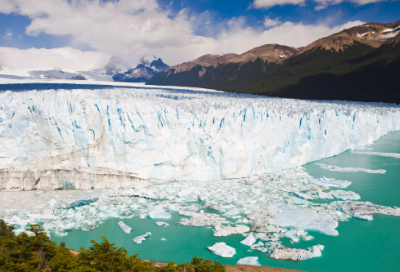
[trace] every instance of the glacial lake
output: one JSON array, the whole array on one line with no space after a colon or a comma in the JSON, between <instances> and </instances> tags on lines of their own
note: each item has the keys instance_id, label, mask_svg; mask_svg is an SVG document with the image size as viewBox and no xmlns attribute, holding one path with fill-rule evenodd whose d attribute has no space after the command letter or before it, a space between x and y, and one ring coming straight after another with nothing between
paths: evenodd
<instances>
[{"instance_id":1,"label":"glacial lake","mask_svg":"<svg viewBox=\"0 0 400 272\"><path fill-rule=\"evenodd\" d=\"M58 243L65 242L67 247L77 250L82 246L89 247L91 238L100 242L99 236L104 236L117 246L126 248L130 254L139 254L140 258L151 260L180 262L189 262L193 256L210 259L217 260L223 264L236 264L239 259L250 256L257 256L260 265L312 271L400 271L400 217L378 214L373 214L373 221L368 221L351 218L347 221L340 221L338 228L339 236L328 236L319 232L307 231L315 239L293 243L287 238L282 239L282 244L288 247L304 249L319 244L326 246L321 257L302 261L287 261L271 259L266 253L251 249L239 242L245 238L241 235L233 235L225 237L214 237L212 228L185 226L178 224L179 220L184 217L175 212L171 212L172 218L165 220L141 219L137 216L126 219L113 218L106 220L95 229L90 231L74 230L62 237L51 235L52 240ZM347 151L337 156L310 163L304 166L308 174L316 178L326 177L341 180L348 180L353 183L344 190L355 192L361 196L360 201L369 201L375 204L393 207L400 207L400 158L389 157L373 154L363 154ZM373 152L392 153L400 153L400 131L385 136L367 147L372 148ZM230 258L223 258L216 255L206 248L217 242L224 242L236 249L236 254ZM361 172L348 172L332 171L321 168L320 164L349 168L380 169L386 170L385 174ZM141 244L134 243L132 239L147 232L151 232L152 236ZM132 228L131 234L125 234L117 224L121 220ZM156 221L163 221L171 224L166 227L160 227L155 224ZM328 203L335 200L310 200L313 202Z\"/></svg>"}]
</instances>

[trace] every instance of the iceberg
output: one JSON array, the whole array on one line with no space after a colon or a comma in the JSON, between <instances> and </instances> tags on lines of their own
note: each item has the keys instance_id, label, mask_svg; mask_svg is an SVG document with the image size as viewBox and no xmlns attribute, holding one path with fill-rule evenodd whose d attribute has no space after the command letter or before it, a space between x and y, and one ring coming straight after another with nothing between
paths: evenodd
<instances>
[{"instance_id":1,"label":"iceberg","mask_svg":"<svg viewBox=\"0 0 400 272\"><path fill-rule=\"evenodd\" d=\"M151 232L148 232L143 235L139 236L138 236L133 239L133 243L134 242L138 244L142 244L141 243L146 240L147 237L151 236Z\"/></svg>"},{"instance_id":2,"label":"iceberg","mask_svg":"<svg viewBox=\"0 0 400 272\"><path fill-rule=\"evenodd\" d=\"M249 265L260 266L260 264L258 262L258 257L244 257L246 258L242 258L238 260L237 264L245 265Z\"/></svg>"},{"instance_id":3,"label":"iceberg","mask_svg":"<svg viewBox=\"0 0 400 272\"><path fill-rule=\"evenodd\" d=\"M268 208L271 214L271 216L280 226L285 227L293 227L305 230L314 230L322 232L328 235L339 235L335 228L338 226L338 222L333 219L330 215L326 214L318 214L313 211L300 208L295 206L282 204L276 205L270 205Z\"/></svg>"},{"instance_id":4,"label":"iceberg","mask_svg":"<svg viewBox=\"0 0 400 272\"><path fill-rule=\"evenodd\" d=\"M222 227L218 225L216 226L215 227L216 231L214 234L214 236L228 236L234 234L242 234L250 231L250 228L246 226L242 225L238 225L235 227L230 226Z\"/></svg>"},{"instance_id":5,"label":"iceberg","mask_svg":"<svg viewBox=\"0 0 400 272\"><path fill-rule=\"evenodd\" d=\"M392 215L395 216L400 216L400 208L393 208L374 204L370 202L364 202L344 201L337 201L330 204L343 212L353 217L368 220L372 220L372 216L370 217L365 217L368 215L381 213L380 214Z\"/></svg>"},{"instance_id":6,"label":"iceberg","mask_svg":"<svg viewBox=\"0 0 400 272\"><path fill-rule=\"evenodd\" d=\"M335 191L330 191L330 192L335 198L343 200L357 200L361 198L360 195L359 195L355 193L350 191L337 190Z\"/></svg>"},{"instance_id":7,"label":"iceberg","mask_svg":"<svg viewBox=\"0 0 400 272\"><path fill-rule=\"evenodd\" d=\"M324 178L310 180L312 182L318 185L325 186L340 188L346 188L352 183L349 181L330 179L323 177Z\"/></svg>"},{"instance_id":8,"label":"iceberg","mask_svg":"<svg viewBox=\"0 0 400 272\"><path fill-rule=\"evenodd\" d=\"M320 257L322 255L321 251L325 247L321 245L317 245L312 247L308 250L293 248L289 248L282 246L280 246L274 250L272 254L270 256L271 258L287 260L295 260L293 261L301 260L305 260L316 257Z\"/></svg>"},{"instance_id":9,"label":"iceberg","mask_svg":"<svg viewBox=\"0 0 400 272\"><path fill-rule=\"evenodd\" d=\"M165 226L163 227L169 226L169 224L165 222L157 221L156 224L158 226Z\"/></svg>"},{"instance_id":10,"label":"iceberg","mask_svg":"<svg viewBox=\"0 0 400 272\"><path fill-rule=\"evenodd\" d=\"M212 246L211 246L207 248L215 254L222 257L231 257L235 255L236 254L236 250L234 248L227 245L223 242L219 242L221 243L217 243Z\"/></svg>"},{"instance_id":11,"label":"iceberg","mask_svg":"<svg viewBox=\"0 0 400 272\"><path fill-rule=\"evenodd\" d=\"M131 234L130 233L132 229L131 227L127 226L124 222L120 221L119 220L118 224L123 231L127 234Z\"/></svg>"},{"instance_id":12,"label":"iceberg","mask_svg":"<svg viewBox=\"0 0 400 272\"><path fill-rule=\"evenodd\" d=\"M137 87L133 92L131 88L111 88L98 90L48 90L17 92L11 91L0 92L0 146L2 153L0 164L0 190L10 190L77 189L82 190L113 188L136 188L172 181L197 181L228 180L258 176L271 172L294 168L319 159L336 155L348 150L369 144L390 132L400 130L400 110L398 106L379 103L335 102L320 102L266 97L191 89ZM197 187L186 187L177 192L178 197L208 199ZM252 193L255 197L260 192L256 189Z\"/></svg>"},{"instance_id":13,"label":"iceberg","mask_svg":"<svg viewBox=\"0 0 400 272\"><path fill-rule=\"evenodd\" d=\"M163 206L157 206L150 210L148 214L149 218L154 219L170 219L171 217L171 215L163 210Z\"/></svg>"},{"instance_id":14,"label":"iceberg","mask_svg":"<svg viewBox=\"0 0 400 272\"><path fill-rule=\"evenodd\" d=\"M240 242L245 245L246 245L251 247L256 241L256 240L252 233L250 233L245 239Z\"/></svg>"}]
</instances>

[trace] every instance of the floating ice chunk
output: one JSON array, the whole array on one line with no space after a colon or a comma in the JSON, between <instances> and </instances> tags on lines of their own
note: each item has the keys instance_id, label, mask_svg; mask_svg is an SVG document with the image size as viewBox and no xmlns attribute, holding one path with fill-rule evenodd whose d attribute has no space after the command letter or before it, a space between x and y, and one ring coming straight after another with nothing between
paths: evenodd
<instances>
[{"instance_id":1,"label":"floating ice chunk","mask_svg":"<svg viewBox=\"0 0 400 272\"><path fill-rule=\"evenodd\" d=\"M256 195L261 195L261 190L258 188L253 188L252 187L251 192Z\"/></svg>"},{"instance_id":2,"label":"floating ice chunk","mask_svg":"<svg viewBox=\"0 0 400 272\"><path fill-rule=\"evenodd\" d=\"M215 227L216 231L214 234L214 236L228 236L234 234L242 234L250 231L250 228L246 226L242 225L238 225L235 227L230 226L222 227L218 226Z\"/></svg>"},{"instance_id":3,"label":"floating ice chunk","mask_svg":"<svg viewBox=\"0 0 400 272\"><path fill-rule=\"evenodd\" d=\"M334 166L318 163L315 164L318 165L322 168L330 171L343 172L362 172L380 174L385 174L386 172L386 170L382 169L375 170L363 168L355 167L342 167Z\"/></svg>"},{"instance_id":4,"label":"floating ice chunk","mask_svg":"<svg viewBox=\"0 0 400 272\"><path fill-rule=\"evenodd\" d=\"M223 242L219 242L221 243L217 243L212 246L211 246L207 248L215 254L222 257L231 257L235 255L236 254L236 250L234 248L227 245Z\"/></svg>"},{"instance_id":5,"label":"floating ice chunk","mask_svg":"<svg viewBox=\"0 0 400 272\"><path fill-rule=\"evenodd\" d=\"M54 207L57 202L54 198L52 199L48 202L50 207Z\"/></svg>"},{"instance_id":6,"label":"floating ice chunk","mask_svg":"<svg viewBox=\"0 0 400 272\"><path fill-rule=\"evenodd\" d=\"M360 195L357 194L351 191L335 190L337 191L332 191L330 192L335 198L343 200L357 200L361 198Z\"/></svg>"},{"instance_id":7,"label":"floating ice chunk","mask_svg":"<svg viewBox=\"0 0 400 272\"><path fill-rule=\"evenodd\" d=\"M134 242L138 244L142 244L141 243L146 240L147 237L151 236L151 232L148 232L143 235L139 236L138 236L133 239L133 243Z\"/></svg>"},{"instance_id":8,"label":"floating ice chunk","mask_svg":"<svg viewBox=\"0 0 400 272\"><path fill-rule=\"evenodd\" d=\"M181 219L179 223L182 225L189 226L217 226L221 225L221 219L219 215L210 213L195 213L190 219L184 218Z\"/></svg>"},{"instance_id":9,"label":"floating ice chunk","mask_svg":"<svg viewBox=\"0 0 400 272\"><path fill-rule=\"evenodd\" d=\"M197 196L195 197L200 197L201 193L200 192L197 188L193 187L189 187L181 189L181 191L176 195L179 197L184 197L190 195Z\"/></svg>"},{"instance_id":10,"label":"floating ice chunk","mask_svg":"<svg viewBox=\"0 0 400 272\"><path fill-rule=\"evenodd\" d=\"M132 228L125 224L124 222L120 221L119 220L118 224L123 231L127 234L131 234L130 233L132 229Z\"/></svg>"},{"instance_id":11,"label":"floating ice chunk","mask_svg":"<svg viewBox=\"0 0 400 272\"><path fill-rule=\"evenodd\" d=\"M228 211L223 214L225 216L231 216L236 215L240 213L240 210L238 208L234 208Z\"/></svg>"},{"instance_id":12,"label":"floating ice chunk","mask_svg":"<svg viewBox=\"0 0 400 272\"><path fill-rule=\"evenodd\" d=\"M171 217L171 215L163 210L162 206L157 206L150 210L148 214L149 218L154 219L170 219Z\"/></svg>"},{"instance_id":13,"label":"floating ice chunk","mask_svg":"<svg viewBox=\"0 0 400 272\"><path fill-rule=\"evenodd\" d=\"M189 217L193 216L193 215L197 213L193 211L184 210L180 210L179 213L181 215Z\"/></svg>"},{"instance_id":14,"label":"floating ice chunk","mask_svg":"<svg viewBox=\"0 0 400 272\"><path fill-rule=\"evenodd\" d=\"M285 227L293 227L305 230L315 230L320 231L328 235L338 235L338 231L334 229L338 226L338 222L333 219L330 215L326 214L318 214L313 211L309 210L302 209L295 206L282 204L280 204L267 206L270 212L272 217L280 226Z\"/></svg>"},{"instance_id":15,"label":"floating ice chunk","mask_svg":"<svg viewBox=\"0 0 400 272\"><path fill-rule=\"evenodd\" d=\"M157 220L156 225L161 226L166 226L164 227L169 226L169 224L165 222L158 221Z\"/></svg>"},{"instance_id":16,"label":"floating ice chunk","mask_svg":"<svg viewBox=\"0 0 400 272\"><path fill-rule=\"evenodd\" d=\"M249 265L260 266L260 264L258 262L258 257L244 257L246 258L242 258L238 260L237 264L245 265Z\"/></svg>"},{"instance_id":17,"label":"floating ice chunk","mask_svg":"<svg viewBox=\"0 0 400 272\"><path fill-rule=\"evenodd\" d=\"M335 206L341 211L351 216L358 218L362 215L367 215L379 213L389 215L400 216L400 209L396 209L389 207L378 205L376 205L370 202L363 202L343 201L337 201L332 203L329 205Z\"/></svg>"},{"instance_id":18,"label":"floating ice chunk","mask_svg":"<svg viewBox=\"0 0 400 272\"><path fill-rule=\"evenodd\" d=\"M354 214L352 215L355 219L356 218L364 220L371 221L373 220L373 216L371 215L364 215Z\"/></svg>"},{"instance_id":19,"label":"floating ice chunk","mask_svg":"<svg viewBox=\"0 0 400 272\"><path fill-rule=\"evenodd\" d=\"M386 153L382 152L362 151L352 151L352 153L368 155L372 155L388 157L396 158L400 159L400 154L398 153Z\"/></svg>"},{"instance_id":20,"label":"floating ice chunk","mask_svg":"<svg viewBox=\"0 0 400 272\"><path fill-rule=\"evenodd\" d=\"M161 241L166 241L168 239L164 238L160 238Z\"/></svg>"},{"instance_id":21,"label":"floating ice chunk","mask_svg":"<svg viewBox=\"0 0 400 272\"><path fill-rule=\"evenodd\" d=\"M318 193L318 197L321 199L333 199L333 197L331 193L319 192Z\"/></svg>"},{"instance_id":22,"label":"floating ice chunk","mask_svg":"<svg viewBox=\"0 0 400 272\"><path fill-rule=\"evenodd\" d=\"M299 242L299 241L301 237L305 238L308 237L306 232L303 230L298 230L290 230L285 233L285 237L286 237L292 240L292 242ZM306 238L305 240L307 240ZM312 237L311 238L312 240Z\"/></svg>"},{"instance_id":23,"label":"floating ice chunk","mask_svg":"<svg viewBox=\"0 0 400 272\"><path fill-rule=\"evenodd\" d=\"M330 179L323 177L324 178L310 180L312 182L319 185L325 185L331 187L344 188L348 187L351 183L350 181L340 180Z\"/></svg>"},{"instance_id":24,"label":"floating ice chunk","mask_svg":"<svg viewBox=\"0 0 400 272\"><path fill-rule=\"evenodd\" d=\"M176 204L166 204L165 207L165 209L172 211L179 211L181 208L182 207Z\"/></svg>"},{"instance_id":25,"label":"floating ice chunk","mask_svg":"<svg viewBox=\"0 0 400 272\"><path fill-rule=\"evenodd\" d=\"M241 243L248 246L252 246L256 241L256 240L251 232L245 239L241 241Z\"/></svg>"},{"instance_id":26,"label":"floating ice chunk","mask_svg":"<svg viewBox=\"0 0 400 272\"><path fill-rule=\"evenodd\" d=\"M317 246L314 246L308 250L293 248L289 248L282 246L280 246L274 250L272 254L269 256L272 258L278 259L293 260L305 260L316 257L320 257L322 255L321 250L323 250L324 246L320 245L315 245Z\"/></svg>"}]
</instances>

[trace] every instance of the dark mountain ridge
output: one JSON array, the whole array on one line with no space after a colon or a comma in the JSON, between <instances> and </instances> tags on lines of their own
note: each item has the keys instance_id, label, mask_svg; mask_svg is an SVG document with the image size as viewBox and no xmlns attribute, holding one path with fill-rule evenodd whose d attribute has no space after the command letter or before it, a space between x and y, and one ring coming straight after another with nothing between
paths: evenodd
<instances>
[{"instance_id":1,"label":"dark mountain ridge","mask_svg":"<svg viewBox=\"0 0 400 272\"><path fill-rule=\"evenodd\" d=\"M191 67L186 65L186 69L180 69L179 65L172 67L150 79L146 84L157 85L168 85L201 87L233 92L304 99L372 101L380 102L400 103L400 21L386 24L378 23L369 23L351 28L318 40L303 48L291 50L292 54L281 59L265 58L259 53L253 54L252 58L236 62L231 60L225 61L214 66L195 61ZM271 54L279 45L264 45L267 54Z\"/></svg>"}]
</instances>

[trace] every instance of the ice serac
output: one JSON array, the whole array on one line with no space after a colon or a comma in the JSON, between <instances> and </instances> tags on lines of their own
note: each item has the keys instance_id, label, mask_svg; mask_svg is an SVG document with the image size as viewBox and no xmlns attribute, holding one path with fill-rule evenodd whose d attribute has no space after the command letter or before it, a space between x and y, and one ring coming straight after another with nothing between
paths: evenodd
<instances>
[{"instance_id":1,"label":"ice serac","mask_svg":"<svg viewBox=\"0 0 400 272\"><path fill-rule=\"evenodd\" d=\"M207 91L163 89L153 89L144 87L135 89L114 88L98 90L55 90L0 93L0 148L2 152L0 160L0 190L61 189L93 189L146 186L152 183L172 181L203 181L250 177L273 171L291 168L373 142L389 132L400 129L400 107L391 105L341 102L316 102L263 97ZM196 190L180 192L183 197L201 197Z\"/></svg>"}]
</instances>

